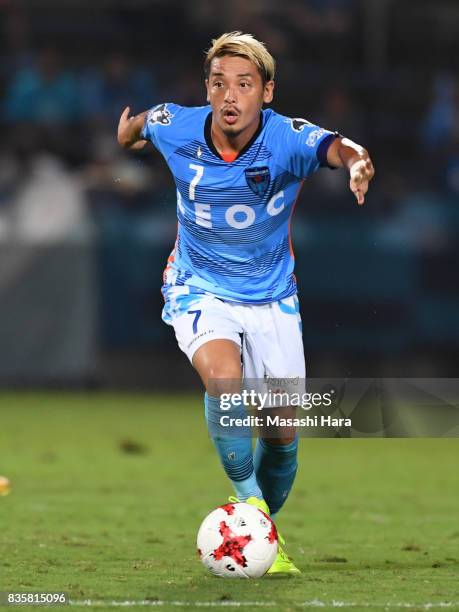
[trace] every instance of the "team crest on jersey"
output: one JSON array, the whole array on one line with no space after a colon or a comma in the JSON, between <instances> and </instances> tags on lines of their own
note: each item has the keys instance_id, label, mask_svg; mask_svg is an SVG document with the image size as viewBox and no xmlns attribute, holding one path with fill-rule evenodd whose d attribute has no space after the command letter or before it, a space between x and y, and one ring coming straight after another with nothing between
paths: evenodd
<instances>
[{"instance_id":1,"label":"team crest on jersey","mask_svg":"<svg viewBox=\"0 0 459 612\"><path fill-rule=\"evenodd\" d=\"M269 186L270 180L270 172L268 167L256 167L252 168L249 168L245 170L246 181L252 192L259 196L263 196L266 192Z\"/></svg>"},{"instance_id":2,"label":"team crest on jersey","mask_svg":"<svg viewBox=\"0 0 459 612\"><path fill-rule=\"evenodd\" d=\"M147 122L151 124L170 125L173 115L167 108L167 103L162 104L157 106L150 110L147 116Z\"/></svg>"},{"instance_id":3,"label":"team crest on jersey","mask_svg":"<svg viewBox=\"0 0 459 612\"><path fill-rule=\"evenodd\" d=\"M293 118L289 120L291 124L292 129L297 132L301 132L305 126L313 126L310 122L305 119L301 118Z\"/></svg>"}]
</instances>

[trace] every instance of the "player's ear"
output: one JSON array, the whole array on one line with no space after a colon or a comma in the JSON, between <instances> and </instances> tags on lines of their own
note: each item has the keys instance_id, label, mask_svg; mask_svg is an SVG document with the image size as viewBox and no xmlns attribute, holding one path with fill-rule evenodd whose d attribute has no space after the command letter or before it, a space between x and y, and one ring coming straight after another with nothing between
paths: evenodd
<instances>
[{"instance_id":1,"label":"player's ear","mask_svg":"<svg viewBox=\"0 0 459 612\"><path fill-rule=\"evenodd\" d=\"M274 82L272 79L271 81L267 81L264 85L263 98L263 102L266 103L270 103L273 99L274 86Z\"/></svg>"},{"instance_id":2,"label":"player's ear","mask_svg":"<svg viewBox=\"0 0 459 612\"><path fill-rule=\"evenodd\" d=\"M210 102L209 91L209 80L207 79L205 79L206 93L207 91L206 100L208 102Z\"/></svg>"}]
</instances>

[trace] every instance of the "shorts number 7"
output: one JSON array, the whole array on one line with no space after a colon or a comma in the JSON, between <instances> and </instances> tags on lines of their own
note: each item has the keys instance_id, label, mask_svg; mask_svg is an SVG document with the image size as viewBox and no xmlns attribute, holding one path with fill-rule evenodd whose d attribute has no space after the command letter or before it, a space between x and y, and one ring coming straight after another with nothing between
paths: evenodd
<instances>
[{"instance_id":1,"label":"shorts number 7","mask_svg":"<svg viewBox=\"0 0 459 612\"><path fill-rule=\"evenodd\" d=\"M191 310L186 312L188 312L188 314L194 314L195 316L193 323L193 333L196 334L197 332L197 327L198 321L201 315L202 310Z\"/></svg>"}]
</instances>

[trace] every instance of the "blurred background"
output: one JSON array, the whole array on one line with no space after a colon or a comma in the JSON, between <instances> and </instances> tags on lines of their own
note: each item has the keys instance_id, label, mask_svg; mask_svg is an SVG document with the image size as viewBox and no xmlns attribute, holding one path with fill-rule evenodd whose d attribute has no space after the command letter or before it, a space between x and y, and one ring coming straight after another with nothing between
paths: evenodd
<instances>
[{"instance_id":1,"label":"blurred background","mask_svg":"<svg viewBox=\"0 0 459 612\"><path fill-rule=\"evenodd\" d=\"M250 32L265 42L278 61L274 110L293 117L302 117L348 136L369 149L377 171L364 207L358 207L348 189L346 172L321 170L305 184L293 220L296 269L301 298L307 371L310 376L403 376L456 377L459 342L459 71L459 3L455 0L238 0L221 4L210 0L187 2L169 0L0 0L0 385L4 387L147 388L194 388L200 382L177 345L172 329L161 322L161 275L176 235L174 184L164 161L151 147L140 153L125 153L115 141L118 116L127 104L135 114L165 100L192 106L205 104L202 63L211 38L234 29Z\"/></svg>"}]
</instances>

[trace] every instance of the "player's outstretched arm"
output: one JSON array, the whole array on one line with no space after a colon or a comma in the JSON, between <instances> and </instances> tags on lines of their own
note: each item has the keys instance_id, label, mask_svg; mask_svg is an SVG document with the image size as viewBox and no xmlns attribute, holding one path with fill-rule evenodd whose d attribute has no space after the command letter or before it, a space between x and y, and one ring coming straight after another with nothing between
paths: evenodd
<instances>
[{"instance_id":1,"label":"player's outstretched arm","mask_svg":"<svg viewBox=\"0 0 459 612\"><path fill-rule=\"evenodd\" d=\"M141 133L148 110L133 117L129 117L130 108L128 105L122 113L118 125L118 142L123 148L130 149L140 149L147 144L147 141L141 138Z\"/></svg>"},{"instance_id":2,"label":"player's outstretched arm","mask_svg":"<svg viewBox=\"0 0 459 612\"><path fill-rule=\"evenodd\" d=\"M345 167L349 170L350 176L350 180L349 184L350 190L354 193L359 205L364 204L366 194L368 190L369 181L372 179L375 173L373 165L367 150L361 146L346 138L339 137L333 142L328 149L327 154L327 160L330 165L336 167Z\"/></svg>"}]
</instances>

